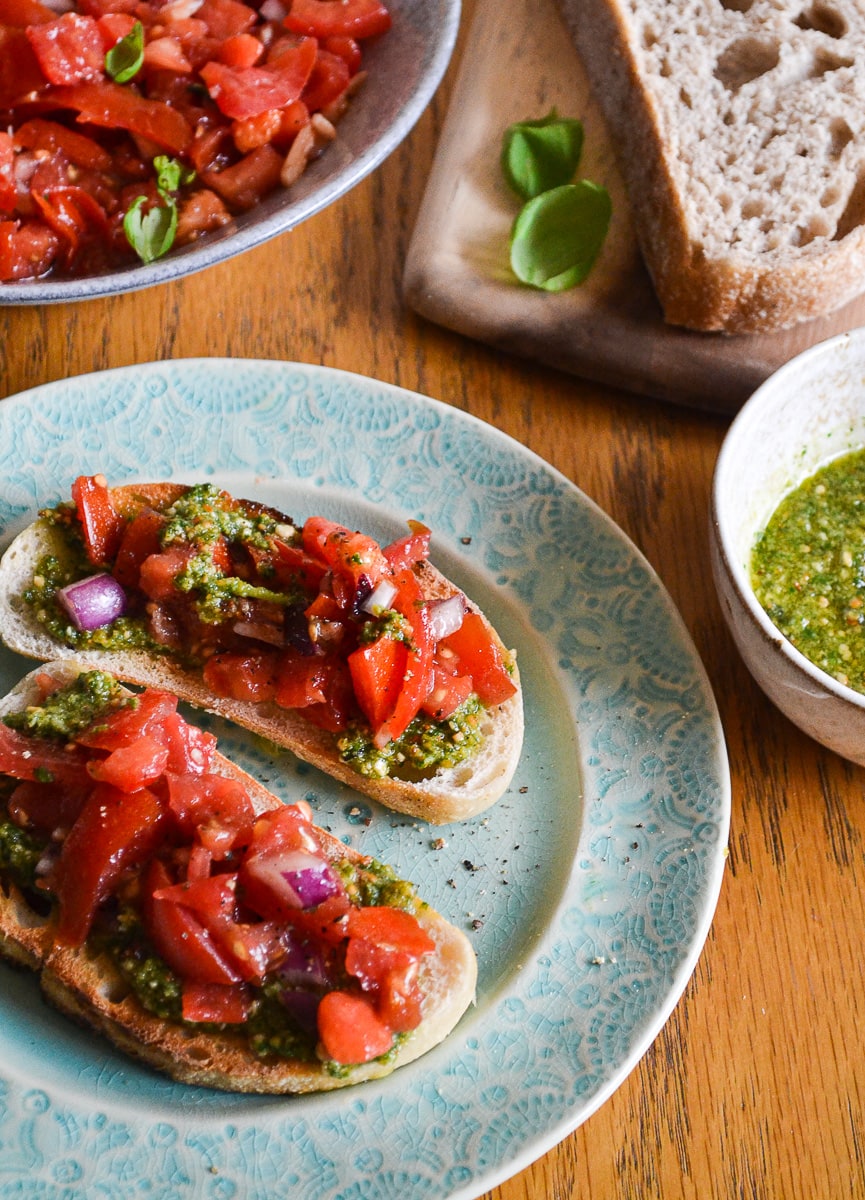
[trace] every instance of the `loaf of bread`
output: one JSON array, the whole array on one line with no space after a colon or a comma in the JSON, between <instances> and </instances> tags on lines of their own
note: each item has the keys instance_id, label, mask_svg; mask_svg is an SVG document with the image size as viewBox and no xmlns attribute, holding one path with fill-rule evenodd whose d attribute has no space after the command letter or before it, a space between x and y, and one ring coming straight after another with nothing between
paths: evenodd
<instances>
[{"instance_id":1,"label":"loaf of bread","mask_svg":"<svg viewBox=\"0 0 865 1200\"><path fill-rule=\"evenodd\" d=\"M627 187L634 225L667 322L697 330L738 333L769 332L830 313L865 290L865 6L846 0L557 0L604 114Z\"/></svg>"}]
</instances>

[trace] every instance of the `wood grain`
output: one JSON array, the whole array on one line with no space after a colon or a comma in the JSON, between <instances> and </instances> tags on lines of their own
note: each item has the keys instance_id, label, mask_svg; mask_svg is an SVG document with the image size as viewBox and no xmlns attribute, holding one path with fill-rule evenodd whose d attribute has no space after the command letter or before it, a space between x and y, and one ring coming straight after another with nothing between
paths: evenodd
<instances>
[{"instance_id":1,"label":"wood grain","mask_svg":"<svg viewBox=\"0 0 865 1200\"><path fill-rule=\"evenodd\" d=\"M733 816L728 870L711 934L687 991L661 1034L627 1081L584 1125L535 1163L489 1192L485 1200L825 1200L865 1196L865 997L862 890L865 885L865 775L806 739L763 698L740 662L723 623L710 578L707 540L708 498L714 461L726 427L724 418L631 395L496 350L422 319L406 305L401 286L406 255L475 4L468 0L456 59L434 104L402 147L372 176L341 201L291 233L243 258L164 288L76 306L0 310L0 394L7 395L66 375L174 356L233 355L320 363L362 373L420 391L486 420L524 443L573 480L618 522L651 561L683 614L715 688L727 737L733 783Z\"/></svg>"}]
</instances>

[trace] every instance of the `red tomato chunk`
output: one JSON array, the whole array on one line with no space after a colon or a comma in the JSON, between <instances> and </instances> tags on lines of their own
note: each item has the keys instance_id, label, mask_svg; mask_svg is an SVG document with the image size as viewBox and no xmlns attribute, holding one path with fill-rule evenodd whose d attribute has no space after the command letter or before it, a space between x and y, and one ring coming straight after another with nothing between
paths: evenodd
<instances>
[{"instance_id":1,"label":"red tomato chunk","mask_svg":"<svg viewBox=\"0 0 865 1200\"><path fill-rule=\"evenodd\" d=\"M287 0L266 6L267 16L240 0L203 0L196 6L141 0L81 0L60 15L37 0L0 0L0 283L43 277L76 277L152 260L171 246L153 248L134 214L156 207L175 211L174 245L187 245L253 207L284 181L288 187L300 171L293 156L290 169L285 164L296 137L319 113L325 124L314 126L300 166L321 151L361 74L365 41L388 32L392 18L380 0Z\"/></svg>"},{"instance_id":2,"label":"red tomato chunk","mask_svg":"<svg viewBox=\"0 0 865 1200\"><path fill-rule=\"evenodd\" d=\"M245 782L212 771L215 738L185 722L172 695L150 688L133 701L118 701L82 731L55 739L0 725L0 773L15 781L0 804L0 824L10 821L45 846L43 867L33 884L55 902L57 941L78 948L93 935L111 933L118 904L133 904L146 942L137 949L157 956L181 983L180 1017L187 1022L218 1022L241 1027L255 1016L263 984L284 1000L287 1023L318 1043L320 1054L343 1064L362 1063L390 1051L396 1036L416 1028L423 1016L422 963L436 946L410 910L362 906L352 899L340 869L341 847L324 841L305 802L256 812ZM47 672L40 680L47 699L57 687Z\"/></svg>"}]
</instances>

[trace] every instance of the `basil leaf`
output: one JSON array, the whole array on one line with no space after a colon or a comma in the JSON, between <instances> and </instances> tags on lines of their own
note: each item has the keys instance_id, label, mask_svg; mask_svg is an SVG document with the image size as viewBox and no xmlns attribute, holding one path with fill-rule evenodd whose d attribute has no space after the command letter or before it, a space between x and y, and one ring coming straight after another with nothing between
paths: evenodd
<instances>
[{"instance_id":1,"label":"basil leaf","mask_svg":"<svg viewBox=\"0 0 865 1200\"><path fill-rule=\"evenodd\" d=\"M157 173L157 186L161 195L165 196L169 193L177 192L181 186L191 182L194 178L195 174L194 170L185 166L177 160L165 155L157 155L152 161Z\"/></svg>"},{"instance_id":2,"label":"basil leaf","mask_svg":"<svg viewBox=\"0 0 865 1200\"><path fill-rule=\"evenodd\" d=\"M550 292L560 292L584 281L595 262L607 232L611 215L611 201L606 188L585 180L551 189L528 201L514 222L511 234L511 267L522 282Z\"/></svg>"},{"instance_id":3,"label":"basil leaf","mask_svg":"<svg viewBox=\"0 0 865 1200\"><path fill-rule=\"evenodd\" d=\"M143 263L150 263L163 256L171 247L175 238L178 216L176 203L169 198L162 204L151 207L144 211L146 196L139 196L125 213L123 224L124 232L128 241Z\"/></svg>"},{"instance_id":4,"label":"basil leaf","mask_svg":"<svg viewBox=\"0 0 865 1200\"><path fill-rule=\"evenodd\" d=\"M105 55L105 71L115 82L122 83L128 82L141 69L144 52L144 32L142 22L136 21L130 33L123 37Z\"/></svg>"},{"instance_id":5,"label":"basil leaf","mask_svg":"<svg viewBox=\"0 0 865 1200\"><path fill-rule=\"evenodd\" d=\"M553 109L547 116L538 120L515 123L506 130L502 144L501 166L506 180L511 188L524 199L532 199L543 192L570 182L572 180L581 156L583 144L583 125L578 119L560 118Z\"/></svg>"}]
</instances>

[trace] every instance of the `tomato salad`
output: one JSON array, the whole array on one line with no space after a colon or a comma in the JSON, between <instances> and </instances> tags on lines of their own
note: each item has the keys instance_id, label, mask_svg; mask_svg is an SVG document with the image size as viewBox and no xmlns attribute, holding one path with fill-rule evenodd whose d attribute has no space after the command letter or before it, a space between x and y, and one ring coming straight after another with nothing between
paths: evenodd
<instances>
[{"instance_id":1,"label":"tomato salad","mask_svg":"<svg viewBox=\"0 0 865 1200\"><path fill-rule=\"evenodd\" d=\"M386 545L321 516L311 516L299 527L274 510L234 498L209 483L192 487L170 484L110 489L103 475L78 477L70 501L41 513L62 537L67 552L36 563L34 583L23 598L59 643L76 649L137 650L168 655L199 672L211 695L294 710L332 736L344 763L367 778L422 778L470 757L482 742L483 713L517 694L512 663L486 622L456 589L436 599L426 597L418 574L428 560L431 532L425 525L410 521L408 534Z\"/></svg>"},{"instance_id":2,"label":"tomato salad","mask_svg":"<svg viewBox=\"0 0 865 1200\"><path fill-rule=\"evenodd\" d=\"M156 258L227 223L281 185L289 187L335 134L334 123L363 79L362 44L388 31L392 17L379 0L183 0L0 0L0 282L43 277L76 277Z\"/></svg>"},{"instance_id":3,"label":"tomato salad","mask_svg":"<svg viewBox=\"0 0 865 1200\"><path fill-rule=\"evenodd\" d=\"M437 946L414 915L424 908L411 887L374 859L340 857L321 840L305 801L256 812L245 784L213 770L216 738L181 717L174 697L152 688L132 697L103 672L85 672L61 688L45 670L37 679L44 692L38 702L0 724L0 884L14 883L37 912L53 912L55 943L69 948L85 946L107 953L142 1005L163 1020L226 1026L245 1038L254 1055L327 1062L330 1070L387 1056L423 1018L422 962Z\"/></svg>"}]
</instances>

